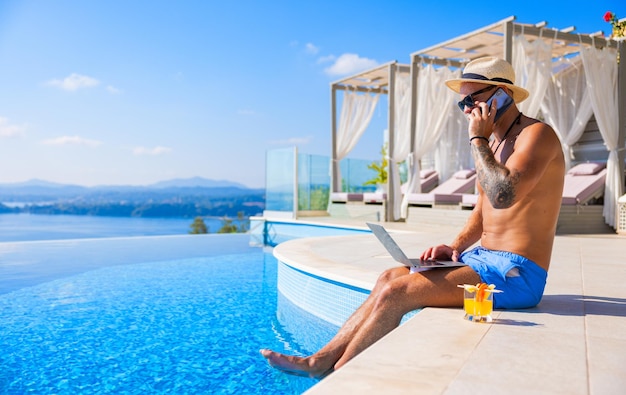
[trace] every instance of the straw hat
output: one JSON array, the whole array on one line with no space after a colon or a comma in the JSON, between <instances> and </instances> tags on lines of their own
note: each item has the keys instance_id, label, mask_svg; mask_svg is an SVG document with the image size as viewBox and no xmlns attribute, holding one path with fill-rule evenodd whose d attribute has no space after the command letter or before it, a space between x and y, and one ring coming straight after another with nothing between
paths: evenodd
<instances>
[{"instance_id":1,"label":"straw hat","mask_svg":"<svg viewBox=\"0 0 626 395\"><path fill-rule=\"evenodd\" d=\"M513 93L513 98L516 103L522 102L529 96L529 92L525 89L515 85L515 73L512 66L505 60L495 57L481 57L470 62L465 66L461 78L449 80L445 81L446 85L455 92L460 93L461 84L465 82L472 82L491 85L500 85L508 87Z\"/></svg>"}]
</instances>

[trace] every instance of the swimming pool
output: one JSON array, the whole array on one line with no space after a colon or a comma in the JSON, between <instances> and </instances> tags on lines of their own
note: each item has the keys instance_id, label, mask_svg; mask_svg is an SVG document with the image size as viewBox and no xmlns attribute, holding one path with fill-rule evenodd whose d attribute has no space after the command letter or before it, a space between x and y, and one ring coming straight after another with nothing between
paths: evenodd
<instances>
[{"instance_id":1,"label":"swimming pool","mask_svg":"<svg viewBox=\"0 0 626 395\"><path fill-rule=\"evenodd\" d=\"M337 328L318 321L282 299L278 313L276 287L277 263L269 248L250 247L250 235L188 236L151 237L43 242L0 243L0 393L301 393L314 384L315 380L286 375L269 367L257 352L260 347L267 347L294 354L309 354L331 338ZM311 335L301 341L292 328L283 327L276 314L304 320Z\"/></svg>"}]
</instances>

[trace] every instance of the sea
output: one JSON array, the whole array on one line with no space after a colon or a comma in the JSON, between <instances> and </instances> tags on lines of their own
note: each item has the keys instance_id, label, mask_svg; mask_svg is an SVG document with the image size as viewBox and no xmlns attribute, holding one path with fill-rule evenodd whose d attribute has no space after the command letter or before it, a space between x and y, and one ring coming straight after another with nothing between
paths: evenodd
<instances>
[{"instance_id":1,"label":"sea","mask_svg":"<svg viewBox=\"0 0 626 395\"><path fill-rule=\"evenodd\" d=\"M0 214L0 242L38 241L114 237L150 236L167 235L180 235L189 234L194 218L156 218L85 216L79 215L54 215L24 214ZM222 218L205 217L204 221L208 229L208 233L217 233L223 224ZM233 220L233 224L239 224L238 220Z\"/></svg>"}]
</instances>

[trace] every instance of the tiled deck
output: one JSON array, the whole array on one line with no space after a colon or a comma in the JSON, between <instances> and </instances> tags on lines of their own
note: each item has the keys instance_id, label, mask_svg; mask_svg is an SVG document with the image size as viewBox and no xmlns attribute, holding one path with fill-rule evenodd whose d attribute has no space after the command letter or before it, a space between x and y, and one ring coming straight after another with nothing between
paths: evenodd
<instances>
[{"instance_id":1,"label":"tiled deck","mask_svg":"<svg viewBox=\"0 0 626 395\"><path fill-rule=\"evenodd\" d=\"M610 235L557 236L546 290L542 302L534 309L495 312L495 323L483 324L464 321L462 309L425 309L308 391L307 395L360 393L411 394L462 394L473 393L624 394L626 389L626 236ZM395 264L372 234L295 240L276 247L279 254L334 279L351 279L355 284L372 286L380 271ZM384 225L395 232L394 237L410 256L417 256L428 245L450 242L459 228L434 227L422 228L415 224L390 223ZM364 222L340 220L341 224L365 227ZM306 219L328 223L334 219Z\"/></svg>"}]
</instances>

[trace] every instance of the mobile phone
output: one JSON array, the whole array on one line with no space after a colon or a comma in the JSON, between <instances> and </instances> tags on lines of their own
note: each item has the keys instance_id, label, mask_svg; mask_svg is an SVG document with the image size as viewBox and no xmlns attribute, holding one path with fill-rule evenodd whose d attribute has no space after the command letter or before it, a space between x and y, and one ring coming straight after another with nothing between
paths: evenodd
<instances>
[{"instance_id":1,"label":"mobile phone","mask_svg":"<svg viewBox=\"0 0 626 395\"><path fill-rule=\"evenodd\" d=\"M494 93L487 101L488 108L491 108L492 102L495 98L497 100L496 114L494 122L498 120L510 106L513 102L512 97L505 92L502 88L498 88Z\"/></svg>"}]
</instances>

